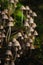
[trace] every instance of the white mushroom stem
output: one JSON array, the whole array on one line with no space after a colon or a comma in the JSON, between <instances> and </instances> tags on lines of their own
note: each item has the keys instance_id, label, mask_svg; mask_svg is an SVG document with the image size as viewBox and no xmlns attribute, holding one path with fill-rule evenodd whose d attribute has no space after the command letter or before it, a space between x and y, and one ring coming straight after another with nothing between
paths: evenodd
<instances>
[{"instance_id":1,"label":"white mushroom stem","mask_svg":"<svg viewBox=\"0 0 43 65\"><path fill-rule=\"evenodd\" d=\"M11 34L11 27L9 27L9 32L8 41L9 41Z\"/></svg>"},{"instance_id":2,"label":"white mushroom stem","mask_svg":"<svg viewBox=\"0 0 43 65\"><path fill-rule=\"evenodd\" d=\"M11 33L11 28L10 25L6 36L6 42L9 41ZM8 35L9 35L9 36L8 37Z\"/></svg>"}]
</instances>

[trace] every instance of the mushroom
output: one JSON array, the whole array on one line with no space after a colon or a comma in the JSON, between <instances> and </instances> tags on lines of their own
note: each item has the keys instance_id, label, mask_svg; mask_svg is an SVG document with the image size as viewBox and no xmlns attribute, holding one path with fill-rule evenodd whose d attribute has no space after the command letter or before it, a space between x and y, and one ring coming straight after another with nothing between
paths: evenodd
<instances>
[{"instance_id":1,"label":"mushroom","mask_svg":"<svg viewBox=\"0 0 43 65\"><path fill-rule=\"evenodd\" d=\"M2 26L1 24L0 29L3 29L3 25Z\"/></svg>"},{"instance_id":2,"label":"mushroom","mask_svg":"<svg viewBox=\"0 0 43 65\"><path fill-rule=\"evenodd\" d=\"M8 13L8 9L4 9L4 11L7 15Z\"/></svg>"},{"instance_id":3,"label":"mushroom","mask_svg":"<svg viewBox=\"0 0 43 65\"><path fill-rule=\"evenodd\" d=\"M30 22L28 23L33 24L34 22L34 20L31 16L30 18Z\"/></svg>"},{"instance_id":4,"label":"mushroom","mask_svg":"<svg viewBox=\"0 0 43 65\"><path fill-rule=\"evenodd\" d=\"M8 55L12 56L12 54L11 50L7 50L6 53L6 55L10 56Z\"/></svg>"},{"instance_id":5,"label":"mushroom","mask_svg":"<svg viewBox=\"0 0 43 65\"><path fill-rule=\"evenodd\" d=\"M17 41L16 40L13 44L13 46L18 47L20 47L20 43Z\"/></svg>"},{"instance_id":6,"label":"mushroom","mask_svg":"<svg viewBox=\"0 0 43 65\"><path fill-rule=\"evenodd\" d=\"M21 37L22 35L20 31L18 34L18 37Z\"/></svg>"},{"instance_id":7,"label":"mushroom","mask_svg":"<svg viewBox=\"0 0 43 65\"><path fill-rule=\"evenodd\" d=\"M35 28L37 26L34 22L32 25L32 28Z\"/></svg>"},{"instance_id":8,"label":"mushroom","mask_svg":"<svg viewBox=\"0 0 43 65\"><path fill-rule=\"evenodd\" d=\"M11 1L9 2L14 4L14 0L9 0Z\"/></svg>"},{"instance_id":9,"label":"mushroom","mask_svg":"<svg viewBox=\"0 0 43 65\"><path fill-rule=\"evenodd\" d=\"M25 21L24 26L29 27L30 27L29 23Z\"/></svg>"},{"instance_id":10,"label":"mushroom","mask_svg":"<svg viewBox=\"0 0 43 65\"><path fill-rule=\"evenodd\" d=\"M31 39L28 40L30 41L28 42L33 43L33 40Z\"/></svg>"},{"instance_id":11,"label":"mushroom","mask_svg":"<svg viewBox=\"0 0 43 65\"><path fill-rule=\"evenodd\" d=\"M30 14L32 14L32 10L30 8L29 13Z\"/></svg>"},{"instance_id":12,"label":"mushroom","mask_svg":"<svg viewBox=\"0 0 43 65\"><path fill-rule=\"evenodd\" d=\"M13 27L14 25L14 23L13 22L9 22L8 25L9 27Z\"/></svg>"},{"instance_id":13,"label":"mushroom","mask_svg":"<svg viewBox=\"0 0 43 65\"><path fill-rule=\"evenodd\" d=\"M15 20L11 17L9 17L9 21L12 22Z\"/></svg>"},{"instance_id":14,"label":"mushroom","mask_svg":"<svg viewBox=\"0 0 43 65\"><path fill-rule=\"evenodd\" d=\"M26 10L30 10L29 6L26 6Z\"/></svg>"},{"instance_id":15,"label":"mushroom","mask_svg":"<svg viewBox=\"0 0 43 65\"><path fill-rule=\"evenodd\" d=\"M37 17L37 15L34 11L32 14L32 16Z\"/></svg>"},{"instance_id":16,"label":"mushroom","mask_svg":"<svg viewBox=\"0 0 43 65\"><path fill-rule=\"evenodd\" d=\"M21 8L22 11L27 9L22 5Z\"/></svg>"},{"instance_id":17,"label":"mushroom","mask_svg":"<svg viewBox=\"0 0 43 65\"><path fill-rule=\"evenodd\" d=\"M34 45L32 43L30 49L35 49Z\"/></svg>"},{"instance_id":18,"label":"mushroom","mask_svg":"<svg viewBox=\"0 0 43 65\"><path fill-rule=\"evenodd\" d=\"M5 12L3 11L0 13L3 15L5 15Z\"/></svg>"},{"instance_id":19,"label":"mushroom","mask_svg":"<svg viewBox=\"0 0 43 65\"><path fill-rule=\"evenodd\" d=\"M31 26L30 28L30 32L34 32L34 30Z\"/></svg>"},{"instance_id":20,"label":"mushroom","mask_svg":"<svg viewBox=\"0 0 43 65\"><path fill-rule=\"evenodd\" d=\"M26 44L27 47L30 47L30 43L28 41Z\"/></svg>"},{"instance_id":21,"label":"mushroom","mask_svg":"<svg viewBox=\"0 0 43 65\"><path fill-rule=\"evenodd\" d=\"M26 17L30 19L30 15L26 15L28 16Z\"/></svg>"},{"instance_id":22,"label":"mushroom","mask_svg":"<svg viewBox=\"0 0 43 65\"><path fill-rule=\"evenodd\" d=\"M36 35L38 35L37 31L34 31L34 35L38 36Z\"/></svg>"},{"instance_id":23,"label":"mushroom","mask_svg":"<svg viewBox=\"0 0 43 65\"><path fill-rule=\"evenodd\" d=\"M13 38L12 42L16 42L16 40L17 39Z\"/></svg>"},{"instance_id":24,"label":"mushroom","mask_svg":"<svg viewBox=\"0 0 43 65\"><path fill-rule=\"evenodd\" d=\"M5 13L2 17L2 19L5 19L3 20L8 19L8 17Z\"/></svg>"},{"instance_id":25,"label":"mushroom","mask_svg":"<svg viewBox=\"0 0 43 65\"><path fill-rule=\"evenodd\" d=\"M19 1L17 0L13 0L17 3Z\"/></svg>"},{"instance_id":26,"label":"mushroom","mask_svg":"<svg viewBox=\"0 0 43 65\"><path fill-rule=\"evenodd\" d=\"M24 38L26 38L27 40L28 37L25 33Z\"/></svg>"},{"instance_id":27,"label":"mushroom","mask_svg":"<svg viewBox=\"0 0 43 65\"><path fill-rule=\"evenodd\" d=\"M28 33L28 36L31 36L31 33Z\"/></svg>"}]
</instances>

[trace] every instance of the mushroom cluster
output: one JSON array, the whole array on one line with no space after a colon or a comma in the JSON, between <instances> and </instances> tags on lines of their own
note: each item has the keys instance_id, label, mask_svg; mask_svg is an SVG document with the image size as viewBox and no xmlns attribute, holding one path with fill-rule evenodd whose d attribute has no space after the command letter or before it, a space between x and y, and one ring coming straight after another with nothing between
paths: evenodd
<instances>
[{"instance_id":1,"label":"mushroom cluster","mask_svg":"<svg viewBox=\"0 0 43 65\"><path fill-rule=\"evenodd\" d=\"M4 65L11 65L9 64L14 65L16 64L14 63L17 58L19 58L24 54L25 54L26 51L24 50L31 49L35 49L33 42L34 42L35 38L35 36L39 35L38 34L36 30L35 29L37 25L36 25L34 21L34 17L37 17L37 14L30 9L29 6L25 6L24 8L23 4L20 9L22 12L22 21L24 28L22 29L18 32L17 33L16 37L13 37L11 40L12 28L13 26L14 28L14 18L12 16L12 8L9 6L8 8L3 8L5 9L0 10L0 49L3 50L4 50L6 51L3 51L5 53L3 54L2 51L0 53L1 55L2 53L2 57L0 54L0 65L2 62L3 61L4 61ZM18 3L18 0L8 0L9 3L7 3L11 5L11 6L14 5L14 11L17 6L16 4ZM24 21L23 18L23 13L26 17L26 18ZM2 8L2 5L0 5L0 8ZM25 11L25 15L24 13ZM4 59L3 56L4 55ZM4 49L2 49L2 48L3 48Z\"/></svg>"}]
</instances>

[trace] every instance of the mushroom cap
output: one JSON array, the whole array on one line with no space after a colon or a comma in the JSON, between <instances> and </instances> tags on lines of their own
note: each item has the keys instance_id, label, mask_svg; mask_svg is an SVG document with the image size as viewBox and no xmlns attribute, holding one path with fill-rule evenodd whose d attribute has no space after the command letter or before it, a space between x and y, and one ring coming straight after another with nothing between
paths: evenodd
<instances>
[{"instance_id":1,"label":"mushroom cap","mask_svg":"<svg viewBox=\"0 0 43 65\"><path fill-rule=\"evenodd\" d=\"M28 38L28 37L25 33L24 38Z\"/></svg>"},{"instance_id":2,"label":"mushroom cap","mask_svg":"<svg viewBox=\"0 0 43 65\"><path fill-rule=\"evenodd\" d=\"M13 22L9 22L8 25L9 27L13 27L14 25L14 23Z\"/></svg>"},{"instance_id":3,"label":"mushroom cap","mask_svg":"<svg viewBox=\"0 0 43 65\"><path fill-rule=\"evenodd\" d=\"M5 12L3 11L0 13L3 15L5 15Z\"/></svg>"},{"instance_id":4,"label":"mushroom cap","mask_svg":"<svg viewBox=\"0 0 43 65\"><path fill-rule=\"evenodd\" d=\"M34 30L31 26L30 28L30 32L34 32Z\"/></svg>"},{"instance_id":5,"label":"mushroom cap","mask_svg":"<svg viewBox=\"0 0 43 65\"><path fill-rule=\"evenodd\" d=\"M18 37L21 37L22 35L20 31L18 34Z\"/></svg>"},{"instance_id":6,"label":"mushroom cap","mask_svg":"<svg viewBox=\"0 0 43 65\"><path fill-rule=\"evenodd\" d=\"M29 12L31 15L32 11L32 10L30 10Z\"/></svg>"},{"instance_id":7,"label":"mushroom cap","mask_svg":"<svg viewBox=\"0 0 43 65\"><path fill-rule=\"evenodd\" d=\"M28 36L31 36L31 33L28 33Z\"/></svg>"},{"instance_id":8,"label":"mushroom cap","mask_svg":"<svg viewBox=\"0 0 43 65\"><path fill-rule=\"evenodd\" d=\"M36 28L37 25L34 23L32 24L32 28Z\"/></svg>"},{"instance_id":9,"label":"mushroom cap","mask_svg":"<svg viewBox=\"0 0 43 65\"><path fill-rule=\"evenodd\" d=\"M34 45L32 43L30 49L35 49Z\"/></svg>"},{"instance_id":10,"label":"mushroom cap","mask_svg":"<svg viewBox=\"0 0 43 65\"><path fill-rule=\"evenodd\" d=\"M33 36L32 38L34 41L35 37L35 36Z\"/></svg>"},{"instance_id":11,"label":"mushroom cap","mask_svg":"<svg viewBox=\"0 0 43 65\"><path fill-rule=\"evenodd\" d=\"M17 39L13 38L12 42L16 42L16 40Z\"/></svg>"},{"instance_id":12,"label":"mushroom cap","mask_svg":"<svg viewBox=\"0 0 43 65\"><path fill-rule=\"evenodd\" d=\"M28 41L26 44L27 47L30 47L30 43Z\"/></svg>"},{"instance_id":13,"label":"mushroom cap","mask_svg":"<svg viewBox=\"0 0 43 65\"><path fill-rule=\"evenodd\" d=\"M6 14L2 16L2 19L8 19L8 16Z\"/></svg>"},{"instance_id":14,"label":"mushroom cap","mask_svg":"<svg viewBox=\"0 0 43 65\"><path fill-rule=\"evenodd\" d=\"M18 0L13 0L16 2L18 2Z\"/></svg>"},{"instance_id":15,"label":"mushroom cap","mask_svg":"<svg viewBox=\"0 0 43 65\"><path fill-rule=\"evenodd\" d=\"M32 24L34 23L34 20L31 16L30 21L29 23Z\"/></svg>"},{"instance_id":16,"label":"mushroom cap","mask_svg":"<svg viewBox=\"0 0 43 65\"><path fill-rule=\"evenodd\" d=\"M8 61L11 59L9 58L4 59L7 61Z\"/></svg>"},{"instance_id":17,"label":"mushroom cap","mask_svg":"<svg viewBox=\"0 0 43 65\"><path fill-rule=\"evenodd\" d=\"M32 16L38 17L37 16L37 15L34 11L32 14Z\"/></svg>"},{"instance_id":18,"label":"mushroom cap","mask_svg":"<svg viewBox=\"0 0 43 65\"><path fill-rule=\"evenodd\" d=\"M30 10L29 6L26 6L26 10Z\"/></svg>"},{"instance_id":19,"label":"mushroom cap","mask_svg":"<svg viewBox=\"0 0 43 65\"><path fill-rule=\"evenodd\" d=\"M36 35L38 35L37 31L34 31L34 35L38 36Z\"/></svg>"},{"instance_id":20,"label":"mushroom cap","mask_svg":"<svg viewBox=\"0 0 43 65\"><path fill-rule=\"evenodd\" d=\"M4 11L7 15L8 13L8 9L4 9Z\"/></svg>"},{"instance_id":21,"label":"mushroom cap","mask_svg":"<svg viewBox=\"0 0 43 65\"><path fill-rule=\"evenodd\" d=\"M14 0L9 0L11 1L9 2L14 4Z\"/></svg>"},{"instance_id":22,"label":"mushroom cap","mask_svg":"<svg viewBox=\"0 0 43 65\"><path fill-rule=\"evenodd\" d=\"M17 41L16 40L13 44L13 46L18 47L20 47L20 43Z\"/></svg>"},{"instance_id":23,"label":"mushroom cap","mask_svg":"<svg viewBox=\"0 0 43 65\"><path fill-rule=\"evenodd\" d=\"M26 23L25 21L24 26L30 27L29 23L27 21Z\"/></svg>"},{"instance_id":24,"label":"mushroom cap","mask_svg":"<svg viewBox=\"0 0 43 65\"><path fill-rule=\"evenodd\" d=\"M33 40L31 39L28 40L30 41L28 42L33 43Z\"/></svg>"},{"instance_id":25,"label":"mushroom cap","mask_svg":"<svg viewBox=\"0 0 43 65\"><path fill-rule=\"evenodd\" d=\"M3 29L3 25L2 26L1 24L0 29Z\"/></svg>"},{"instance_id":26,"label":"mushroom cap","mask_svg":"<svg viewBox=\"0 0 43 65\"><path fill-rule=\"evenodd\" d=\"M11 50L7 50L6 53L6 55L8 55L12 56L12 54Z\"/></svg>"},{"instance_id":27,"label":"mushroom cap","mask_svg":"<svg viewBox=\"0 0 43 65\"><path fill-rule=\"evenodd\" d=\"M9 21L12 22L15 20L11 17L9 17Z\"/></svg>"},{"instance_id":28,"label":"mushroom cap","mask_svg":"<svg viewBox=\"0 0 43 65\"><path fill-rule=\"evenodd\" d=\"M30 15L27 15L27 18L30 18Z\"/></svg>"},{"instance_id":29,"label":"mushroom cap","mask_svg":"<svg viewBox=\"0 0 43 65\"><path fill-rule=\"evenodd\" d=\"M21 9L22 10L26 10L26 9L22 4Z\"/></svg>"}]
</instances>

